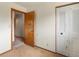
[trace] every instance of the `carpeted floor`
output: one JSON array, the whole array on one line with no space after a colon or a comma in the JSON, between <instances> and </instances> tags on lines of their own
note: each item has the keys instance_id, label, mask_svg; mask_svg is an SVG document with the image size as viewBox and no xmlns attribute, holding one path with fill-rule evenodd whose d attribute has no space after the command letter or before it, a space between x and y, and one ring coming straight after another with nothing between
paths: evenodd
<instances>
[{"instance_id":1,"label":"carpeted floor","mask_svg":"<svg viewBox=\"0 0 79 59\"><path fill-rule=\"evenodd\" d=\"M64 57L62 55L56 54L53 53L43 49L36 47L31 47L27 45L23 44L20 45L20 46L12 48L14 49L1 55L0 56L1 57Z\"/></svg>"}]
</instances>

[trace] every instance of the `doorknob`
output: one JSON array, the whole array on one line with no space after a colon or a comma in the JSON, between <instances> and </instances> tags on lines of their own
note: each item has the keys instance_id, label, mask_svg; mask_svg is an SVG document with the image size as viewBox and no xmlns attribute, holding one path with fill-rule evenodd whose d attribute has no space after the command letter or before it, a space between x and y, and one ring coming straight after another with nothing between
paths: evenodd
<instances>
[{"instance_id":1,"label":"doorknob","mask_svg":"<svg viewBox=\"0 0 79 59\"><path fill-rule=\"evenodd\" d=\"M60 33L60 35L63 35L63 33Z\"/></svg>"}]
</instances>

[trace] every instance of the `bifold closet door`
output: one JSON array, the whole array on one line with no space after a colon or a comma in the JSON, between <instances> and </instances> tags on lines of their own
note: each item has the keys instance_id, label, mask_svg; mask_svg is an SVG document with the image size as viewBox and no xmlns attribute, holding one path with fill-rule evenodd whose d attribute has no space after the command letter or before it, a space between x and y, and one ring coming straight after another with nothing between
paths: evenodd
<instances>
[{"instance_id":1,"label":"bifold closet door","mask_svg":"<svg viewBox=\"0 0 79 59\"><path fill-rule=\"evenodd\" d=\"M62 7L56 9L57 11L56 15L57 13L57 20L56 18L57 22L57 27L56 25L57 29L57 33L55 34L57 34L56 41L56 52L57 52L64 55L69 56L79 56L79 3L71 5L68 6Z\"/></svg>"},{"instance_id":2,"label":"bifold closet door","mask_svg":"<svg viewBox=\"0 0 79 59\"><path fill-rule=\"evenodd\" d=\"M70 44L69 46L70 41L70 37L71 25L71 17L70 12L71 14L69 7L62 7L60 8L56 8L56 17L57 15L56 21L57 19L56 25L57 23L56 30L57 30L56 37L56 52L62 54L66 56L69 56L69 48Z\"/></svg>"},{"instance_id":3,"label":"bifold closet door","mask_svg":"<svg viewBox=\"0 0 79 59\"><path fill-rule=\"evenodd\" d=\"M72 21L72 29L70 42L70 49L69 53L70 51L70 56L76 57L77 55L79 58L79 3L69 6L71 7L71 13L72 19L71 17Z\"/></svg>"},{"instance_id":4,"label":"bifold closet door","mask_svg":"<svg viewBox=\"0 0 79 59\"><path fill-rule=\"evenodd\" d=\"M56 48L56 52L61 54L66 55L64 54L65 48L65 12L59 8L57 8L57 35L56 46L57 44Z\"/></svg>"}]
</instances>

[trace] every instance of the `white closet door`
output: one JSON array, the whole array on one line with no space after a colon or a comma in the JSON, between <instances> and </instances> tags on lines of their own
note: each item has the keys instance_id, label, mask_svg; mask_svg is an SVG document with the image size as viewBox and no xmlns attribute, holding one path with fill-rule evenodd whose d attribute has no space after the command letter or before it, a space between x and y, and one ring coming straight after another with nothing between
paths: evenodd
<instances>
[{"instance_id":1,"label":"white closet door","mask_svg":"<svg viewBox=\"0 0 79 59\"><path fill-rule=\"evenodd\" d=\"M69 11L68 7L63 7L61 8L57 8L57 33L56 46L56 52L57 52L64 55L68 56L69 55L68 51L69 53L69 41L70 43L69 38L69 33L70 29L69 31L70 27L70 23L71 25L70 18L70 14L67 14L71 12Z\"/></svg>"},{"instance_id":2,"label":"white closet door","mask_svg":"<svg viewBox=\"0 0 79 59\"><path fill-rule=\"evenodd\" d=\"M72 29L70 42L70 56L78 56L79 58L79 4L75 4L70 6L72 9L71 8L72 14L71 12L72 18Z\"/></svg>"},{"instance_id":3,"label":"white closet door","mask_svg":"<svg viewBox=\"0 0 79 59\"><path fill-rule=\"evenodd\" d=\"M79 4L72 4L74 5L64 6L66 7L57 8L57 49L56 47L57 50L56 51L61 54L68 56L78 56L79 58ZM63 33L62 35L60 34Z\"/></svg>"},{"instance_id":4,"label":"white closet door","mask_svg":"<svg viewBox=\"0 0 79 59\"><path fill-rule=\"evenodd\" d=\"M58 8L57 11L57 52L61 54L64 54L65 43L64 45L65 41L65 36L64 38L65 32L65 22L64 24L65 20L65 15L66 15L64 11Z\"/></svg>"}]
</instances>

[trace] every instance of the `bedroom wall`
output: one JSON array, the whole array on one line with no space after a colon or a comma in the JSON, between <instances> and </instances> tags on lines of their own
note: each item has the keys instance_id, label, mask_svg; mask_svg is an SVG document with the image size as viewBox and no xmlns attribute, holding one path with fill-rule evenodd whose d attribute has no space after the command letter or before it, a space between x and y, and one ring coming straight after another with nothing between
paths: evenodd
<instances>
[{"instance_id":1,"label":"bedroom wall","mask_svg":"<svg viewBox=\"0 0 79 59\"><path fill-rule=\"evenodd\" d=\"M66 2L59 2L61 3L57 2L51 2L53 3L49 2L51 3L47 2L44 2L40 3L42 2L36 3L31 3L33 2L29 3L16 3L23 6L27 9L28 12L33 11L35 11L36 15L35 18L36 16L35 21L35 45L49 50L55 52L55 7L58 6L70 3L71 2L64 3Z\"/></svg>"},{"instance_id":2,"label":"bedroom wall","mask_svg":"<svg viewBox=\"0 0 79 59\"><path fill-rule=\"evenodd\" d=\"M35 28L35 45L36 45L43 48L47 49L51 51L55 51L55 8L57 5L61 5L61 3L55 3L57 4L49 3L44 3L40 4L39 2L39 5L36 5L30 4L28 7L27 3L24 9L24 6L19 5L14 3L10 3L12 2L8 3L4 2L5 3L1 2L0 3L0 9L1 7L0 12L0 48L1 46L0 50L0 54L7 51L11 49L11 8L12 8L22 11L27 12L25 11L30 11L34 10L36 13ZM14 34L13 32L12 41L14 41ZM14 33L14 30L13 31Z\"/></svg>"},{"instance_id":3,"label":"bedroom wall","mask_svg":"<svg viewBox=\"0 0 79 59\"><path fill-rule=\"evenodd\" d=\"M26 9L20 6L18 6L17 4L14 4L14 3L6 3L6 2L0 2L0 7L1 9L0 9L0 54L5 52L11 49L11 8L19 9L18 10L25 11L26 12ZM14 40L14 38L13 37L12 38ZM13 36L15 36L13 35Z\"/></svg>"}]
</instances>

